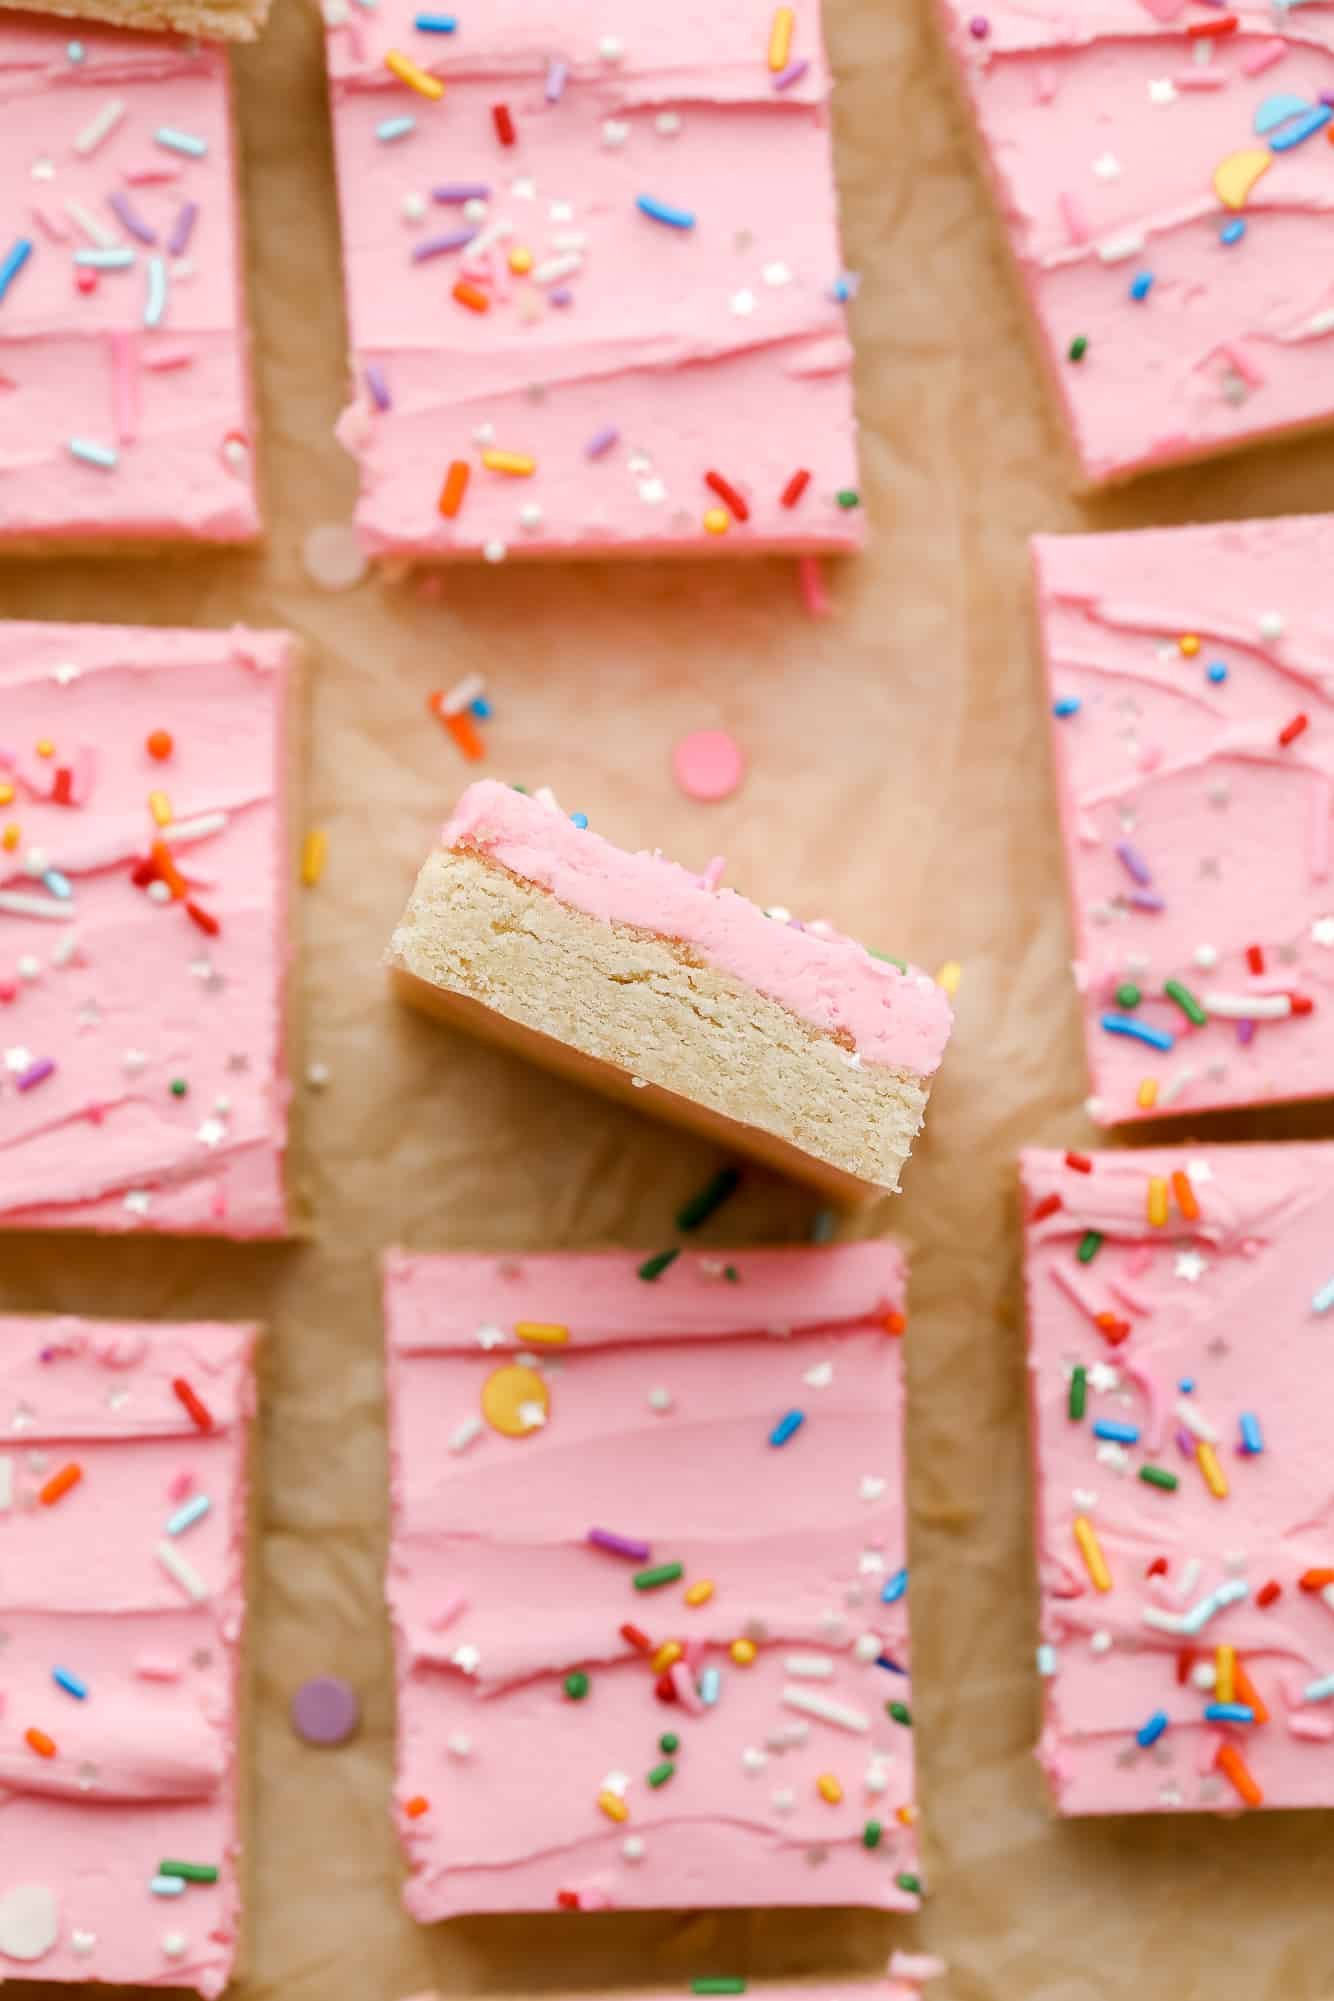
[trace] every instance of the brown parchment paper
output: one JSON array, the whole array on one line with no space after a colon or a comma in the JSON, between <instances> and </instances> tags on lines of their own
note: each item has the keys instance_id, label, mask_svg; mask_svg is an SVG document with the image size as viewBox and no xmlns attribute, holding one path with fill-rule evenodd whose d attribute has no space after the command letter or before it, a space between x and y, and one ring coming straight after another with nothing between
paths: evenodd
<instances>
[{"instance_id":1,"label":"brown parchment paper","mask_svg":"<svg viewBox=\"0 0 1334 2001\"><path fill-rule=\"evenodd\" d=\"M892 1942L946 1955L940 2001L1317 2001L1334 1994L1334 1821L1312 1814L1060 1825L1049 1818L1029 1749L1036 1728L1035 1635L1012 1159L1019 1143L1089 1140L1026 564L1029 532L1329 507L1334 441L1305 443L1147 482L1098 504L1071 501L993 228L927 18L928 0L826 0L847 258L865 277L854 315L870 550L829 572L835 617L818 625L801 613L791 564L489 568L446 572L434 597L372 581L339 598L310 586L301 559L303 532L349 512L353 471L331 437L344 386L337 244L319 29L304 0L280 0L267 39L237 58L269 542L261 554L0 568L0 604L7 616L290 625L308 644L305 812L331 836L326 879L296 904L295 1064L327 1063L327 1091L297 1090L295 1169L310 1214L309 1240L287 1248L0 1238L0 1308L266 1319L254 1608L249 1967L236 2001L391 2001L432 1984L455 1995L682 1984L696 1973L878 1975ZM496 701L487 771L541 784L619 842L660 845L695 866L721 851L736 884L925 963L964 962L956 1033L902 1197L856 1227L893 1224L914 1260L908 1350L915 1705L929 1903L915 1924L862 1914L494 1919L420 1931L401 1912L389 1814L392 1694L381 1590L386 1477L377 1265L380 1248L665 1246L676 1206L719 1162L708 1150L390 1007L377 963L418 861L467 773L425 706L427 693L475 667ZM745 789L724 807L692 806L673 787L668 754L679 733L716 724L734 731L751 761ZM317 1671L349 1676L365 1702L360 1740L332 1753L301 1747L285 1720L291 1690ZM703 1235L714 1244L804 1233L813 1201L756 1173ZM1255 1122L1266 1135L1334 1133L1334 1113L1305 1110Z\"/></svg>"}]
</instances>

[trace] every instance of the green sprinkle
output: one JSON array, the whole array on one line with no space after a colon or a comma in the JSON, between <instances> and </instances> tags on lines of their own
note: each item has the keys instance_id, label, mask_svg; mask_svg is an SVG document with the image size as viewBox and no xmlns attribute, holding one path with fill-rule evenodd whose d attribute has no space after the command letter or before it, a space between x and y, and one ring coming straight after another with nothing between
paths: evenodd
<instances>
[{"instance_id":1,"label":"green sprinkle","mask_svg":"<svg viewBox=\"0 0 1334 2001\"><path fill-rule=\"evenodd\" d=\"M1088 341L1086 336L1078 335L1071 341L1068 351L1068 356L1071 362L1078 363L1085 357L1088 349Z\"/></svg>"},{"instance_id":2,"label":"green sprinkle","mask_svg":"<svg viewBox=\"0 0 1334 2001\"><path fill-rule=\"evenodd\" d=\"M652 1768L647 1775L647 1782L649 1786L656 1789L664 1784L674 1775L675 1765L669 1761L665 1761Z\"/></svg>"},{"instance_id":3,"label":"green sprinkle","mask_svg":"<svg viewBox=\"0 0 1334 2001\"><path fill-rule=\"evenodd\" d=\"M896 1722L906 1727L911 1727L912 1720L911 1713L907 1705L897 1700L893 1700L885 1704L886 1713Z\"/></svg>"},{"instance_id":4,"label":"green sprinkle","mask_svg":"<svg viewBox=\"0 0 1334 2001\"><path fill-rule=\"evenodd\" d=\"M732 1195L741 1180L740 1169L726 1168L715 1175L711 1181L682 1206L676 1217L676 1227L683 1232L689 1232L699 1227Z\"/></svg>"},{"instance_id":5,"label":"green sprinkle","mask_svg":"<svg viewBox=\"0 0 1334 2001\"><path fill-rule=\"evenodd\" d=\"M1172 979L1165 982L1163 991L1166 996L1175 1002L1194 1026L1205 1026L1209 1018L1195 996L1179 981Z\"/></svg>"},{"instance_id":6,"label":"green sprinkle","mask_svg":"<svg viewBox=\"0 0 1334 2001\"><path fill-rule=\"evenodd\" d=\"M740 1283L740 1273L735 1266L730 1264L724 1267L723 1277L730 1283Z\"/></svg>"},{"instance_id":7,"label":"green sprinkle","mask_svg":"<svg viewBox=\"0 0 1334 2001\"><path fill-rule=\"evenodd\" d=\"M680 1254L679 1248L672 1248L654 1255L647 1259L638 1267L638 1277L645 1281L654 1281L673 1264Z\"/></svg>"},{"instance_id":8,"label":"green sprinkle","mask_svg":"<svg viewBox=\"0 0 1334 2001\"><path fill-rule=\"evenodd\" d=\"M869 955L883 962L889 963L906 975L908 970L908 965L904 959L868 948Z\"/></svg>"},{"instance_id":9,"label":"green sprinkle","mask_svg":"<svg viewBox=\"0 0 1334 2001\"><path fill-rule=\"evenodd\" d=\"M641 1591L653 1590L678 1581L684 1574L684 1565L680 1562L669 1562L644 1569L634 1574L632 1582L635 1589Z\"/></svg>"},{"instance_id":10,"label":"green sprinkle","mask_svg":"<svg viewBox=\"0 0 1334 2001\"><path fill-rule=\"evenodd\" d=\"M910 1894L918 1896L922 1895L922 1885L919 1877L909 1872L904 1872L896 1876L895 1880L898 1887Z\"/></svg>"},{"instance_id":11,"label":"green sprinkle","mask_svg":"<svg viewBox=\"0 0 1334 2001\"><path fill-rule=\"evenodd\" d=\"M1176 1491L1179 1485L1178 1476L1173 1472L1147 1463L1139 1469L1138 1477L1144 1483L1166 1491Z\"/></svg>"},{"instance_id":12,"label":"green sprinkle","mask_svg":"<svg viewBox=\"0 0 1334 2001\"><path fill-rule=\"evenodd\" d=\"M879 1821L871 1819L865 1823L862 1834L863 1845L869 1850L875 1849L881 1841L883 1829Z\"/></svg>"},{"instance_id":13,"label":"green sprinkle","mask_svg":"<svg viewBox=\"0 0 1334 2001\"><path fill-rule=\"evenodd\" d=\"M837 504L844 510L851 510L857 508L860 504L860 495L853 489L840 489L836 495Z\"/></svg>"},{"instance_id":14,"label":"green sprinkle","mask_svg":"<svg viewBox=\"0 0 1334 2001\"><path fill-rule=\"evenodd\" d=\"M186 1097L188 1090L188 1082L182 1078L176 1078L171 1080L169 1088L172 1095L178 1099Z\"/></svg>"},{"instance_id":15,"label":"green sprinkle","mask_svg":"<svg viewBox=\"0 0 1334 2001\"><path fill-rule=\"evenodd\" d=\"M697 1995L730 1995L743 1994L748 1990L745 1978L734 1976L724 1977L698 1977L692 1980L691 1991Z\"/></svg>"},{"instance_id":16,"label":"green sprinkle","mask_svg":"<svg viewBox=\"0 0 1334 2001\"><path fill-rule=\"evenodd\" d=\"M1082 1364L1073 1369L1069 1390L1068 1415L1072 1421L1082 1420L1086 1410L1087 1384L1087 1370Z\"/></svg>"},{"instance_id":17,"label":"green sprinkle","mask_svg":"<svg viewBox=\"0 0 1334 2001\"><path fill-rule=\"evenodd\" d=\"M667 1732L658 1739L658 1747L664 1754L669 1756L673 1755L678 1751L680 1743L679 1737L675 1733Z\"/></svg>"},{"instance_id":18,"label":"green sprinkle","mask_svg":"<svg viewBox=\"0 0 1334 2001\"><path fill-rule=\"evenodd\" d=\"M581 1671L574 1671L566 1676L563 1685L565 1694L570 1700L577 1701L583 1700L589 1692L590 1682L588 1675Z\"/></svg>"},{"instance_id":19,"label":"green sprinkle","mask_svg":"<svg viewBox=\"0 0 1334 2001\"><path fill-rule=\"evenodd\" d=\"M1084 1232L1076 1251L1077 1260L1082 1264L1090 1264L1101 1248L1104 1240L1104 1234L1092 1228Z\"/></svg>"},{"instance_id":20,"label":"green sprinkle","mask_svg":"<svg viewBox=\"0 0 1334 2001\"><path fill-rule=\"evenodd\" d=\"M220 1875L217 1866L197 1864L174 1860L167 1860L160 1863L157 1872L160 1876L169 1877L200 1884L216 1884Z\"/></svg>"},{"instance_id":21,"label":"green sprinkle","mask_svg":"<svg viewBox=\"0 0 1334 2001\"><path fill-rule=\"evenodd\" d=\"M1118 1007L1124 1010L1132 1010L1138 1006L1142 998L1141 989L1132 982L1125 982L1118 986L1115 992L1115 997Z\"/></svg>"}]
</instances>

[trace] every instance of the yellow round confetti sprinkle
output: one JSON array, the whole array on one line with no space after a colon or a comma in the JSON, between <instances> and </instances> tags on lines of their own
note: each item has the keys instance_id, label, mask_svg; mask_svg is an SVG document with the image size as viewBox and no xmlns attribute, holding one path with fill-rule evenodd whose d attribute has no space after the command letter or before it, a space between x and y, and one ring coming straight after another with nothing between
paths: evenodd
<instances>
[{"instance_id":1,"label":"yellow round confetti sprinkle","mask_svg":"<svg viewBox=\"0 0 1334 2001\"><path fill-rule=\"evenodd\" d=\"M532 269L535 261L532 251L525 246L516 245L509 252L508 260L510 271L517 275L527 275Z\"/></svg>"},{"instance_id":2,"label":"yellow round confetti sprinkle","mask_svg":"<svg viewBox=\"0 0 1334 2001\"><path fill-rule=\"evenodd\" d=\"M1201 642L1198 636L1194 634L1186 634L1181 636L1178 642L1180 652L1184 657L1193 658L1200 652Z\"/></svg>"},{"instance_id":3,"label":"yellow round confetti sprinkle","mask_svg":"<svg viewBox=\"0 0 1334 2001\"><path fill-rule=\"evenodd\" d=\"M546 1383L535 1370L515 1365L507 1365L494 1370L483 1385L481 1397L482 1415L493 1430L507 1437L523 1437L539 1429L549 1414L550 1396Z\"/></svg>"},{"instance_id":4,"label":"yellow round confetti sprinkle","mask_svg":"<svg viewBox=\"0 0 1334 2001\"><path fill-rule=\"evenodd\" d=\"M703 528L712 535L721 535L727 532L729 525L729 517L725 509L719 508L711 508L703 515Z\"/></svg>"},{"instance_id":5,"label":"yellow round confetti sprinkle","mask_svg":"<svg viewBox=\"0 0 1334 2001\"><path fill-rule=\"evenodd\" d=\"M735 1664L743 1667L751 1665L757 1657L757 1649L754 1642L743 1638L733 1642L729 1649L731 1657Z\"/></svg>"},{"instance_id":6,"label":"yellow round confetti sprinkle","mask_svg":"<svg viewBox=\"0 0 1334 2001\"><path fill-rule=\"evenodd\" d=\"M49 759L54 755L55 747L54 742L46 737L38 740L35 746L36 753L44 759Z\"/></svg>"}]
</instances>

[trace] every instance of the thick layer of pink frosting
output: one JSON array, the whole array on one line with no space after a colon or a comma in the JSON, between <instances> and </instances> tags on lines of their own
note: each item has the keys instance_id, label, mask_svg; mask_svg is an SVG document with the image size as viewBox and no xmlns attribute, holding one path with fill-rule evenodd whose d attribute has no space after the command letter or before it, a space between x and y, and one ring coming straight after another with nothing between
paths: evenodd
<instances>
[{"instance_id":1,"label":"thick layer of pink frosting","mask_svg":"<svg viewBox=\"0 0 1334 2001\"><path fill-rule=\"evenodd\" d=\"M460 15L455 34L419 32L410 0L387 0L371 13L337 4L328 38L356 402L339 432L362 466L357 523L370 550L447 555L853 548L862 540L862 515L835 497L858 486L845 311L833 292L841 270L826 106L830 84L815 6L801 10L791 53L809 66L791 87L777 91L766 61L773 10L768 0L733 0L672 10L523 0ZM444 99L432 103L385 70L393 51L445 81ZM470 467L468 490L452 520L436 506L453 460ZM693 229L650 221L636 206L641 194L695 215ZM535 460L531 476L512 477L482 464L487 445ZM480 241L414 262L420 245L472 227ZM704 483L711 470L732 484L748 505L745 523ZM449 187L484 186L484 214L431 195ZM451 296L460 277L480 285L490 309L476 314ZM509 110L516 140L503 146L492 121L497 102ZM811 482L794 507L780 496L800 468ZM705 531L704 514L721 506L732 524L719 536ZM511 250L530 251L537 276L511 271ZM385 120L414 119L405 137L379 138ZM574 260L561 279L542 277L551 258ZM612 427L618 439L590 458L589 442ZM553 62L566 77L555 102L547 95ZM600 50L609 35L622 52L610 61Z\"/></svg>"},{"instance_id":2,"label":"thick layer of pink frosting","mask_svg":"<svg viewBox=\"0 0 1334 2001\"><path fill-rule=\"evenodd\" d=\"M1077 1171L1061 1153L1033 1150L1022 1155L1029 1334L1044 1640L1056 1653L1044 1682L1045 1722L1040 1753L1059 1810L1072 1814L1238 1809L1243 1801L1215 1761L1220 1743L1237 1749L1270 1807L1334 1805L1334 1714L1328 1702L1302 1700L1307 1684L1334 1671L1334 1627L1329 1606L1298 1579L1334 1564L1334 1529L1326 1464L1322 1314L1314 1303L1334 1276L1334 1146L1276 1145L1096 1153L1090 1174ZM1209 1723L1203 1710L1214 1694L1177 1678L1183 1649L1206 1666L1220 1644L1233 1647L1271 1719L1263 1723ZM1080 1513L1092 1523L1113 1579L1110 1592L1095 1591L1076 1544L1072 1522ZM1228 1494L1216 1499L1207 1486L1182 1409L1212 1430ZM1162 1628L1224 1584L1247 1588L1192 1635ZM1098 1442L1092 1425L1107 1419L1139 1428L1134 1443ZM1171 1189L1167 1222L1148 1222L1150 1187L1156 1177ZM1084 1419L1068 1415L1074 1366L1088 1371ZM1178 1475L1178 1489L1164 1492L1137 1478L1145 1462ZM1169 1724L1154 1748L1138 1747L1135 1733L1161 1710ZM1241 1414L1257 1419L1264 1450L1239 1450ZM1170 1178L1184 1173L1199 1218L1188 1218ZM1087 1264L1075 1253L1088 1230L1103 1240ZM1258 1595L1271 1579L1281 1588L1276 1601L1261 1606ZM1033 1215L1055 1195L1061 1206L1040 1221Z\"/></svg>"},{"instance_id":3,"label":"thick layer of pink frosting","mask_svg":"<svg viewBox=\"0 0 1334 2001\"><path fill-rule=\"evenodd\" d=\"M940 0L947 34L969 93L1014 252L1084 473L1098 483L1334 416L1334 292L1323 253L1334 196L1327 132L1279 152L1237 212L1225 206L1214 189L1215 169L1236 154L1269 149L1254 127L1258 108L1280 94L1314 107L1334 86L1334 18L1325 6L1272 7L1263 0L1228 7L1240 30L1218 38L1191 36L1212 18L1189 0L995 0ZM1219 231L1239 214L1247 226L1243 240L1225 246ZM1153 278L1147 298L1132 298L1131 281L1142 272ZM1082 335L1088 352L1072 364L1069 345Z\"/></svg>"},{"instance_id":4,"label":"thick layer of pink frosting","mask_svg":"<svg viewBox=\"0 0 1334 2001\"><path fill-rule=\"evenodd\" d=\"M913 1787L911 1727L888 1716L887 1702L909 1705L906 1599L881 1594L905 1563L899 1351L883 1320L903 1307L903 1260L888 1244L682 1257L653 1283L638 1279L635 1254L549 1255L518 1259L390 1254L386 1266L393 1528L388 1588L396 1635L399 1711L397 1818L410 1865L407 1906L423 1922L465 1911L551 1909L563 1892L581 1908L915 1903L916 1843L908 1807ZM525 1357L549 1388L548 1420L520 1438L473 1426L489 1377ZM655 1700L653 1666L620 1631L626 1623L685 1647L687 1706ZM593 1526L648 1543L654 1562L683 1562L684 1578L660 1590L636 1591L630 1579L642 1564L588 1545ZM852 1709L866 1724L852 1732L784 1704L786 1688ZM647 1785L665 1730L681 1738L667 1783ZM568 1328L561 1345L540 1345L521 1331L532 1320ZM784 1446L768 1442L775 1424L794 1408L805 1420ZM716 1704L700 1708L692 1693L713 1668L722 1675ZM619 1823L598 1808L609 1778L629 1811ZM757 1642L752 1666L734 1664L728 1648L744 1635ZM589 1675L588 1697L571 1700L562 1684L573 1669ZM707 1604L687 1606L684 1589L704 1579L715 1587ZM822 1773L839 1780L843 1798L830 1804L815 1787ZM862 1844L868 1818L883 1825L879 1847ZM812 1658L824 1678L801 1677Z\"/></svg>"},{"instance_id":5,"label":"thick layer of pink frosting","mask_svg":"<svg viewBox=\"0 0 1334 2001\"><path fill-rule=\"evenodd\" d=\"M282 1236L288 1223L283 1171L288 1092L282 1035L286 960L285 709L292 646L283 634L0 624L0 786L16 793L0 810L0 828L17 827L17 846L0 850L0 1227L162 1231L248 1238ZM157 903L144 867L155 839L164 838L189 896ZM201 838L182 839L156 825L148 799L160 790L178 827L202 820ZM175 748L164 763L148 755L147 738L157 729L170 732ZM13 896L66 915L52 920L6 906ZM67 899L52 894L44 869L69 886ZM217 929L212 936L187 913L188 901ZM52 797L66 771L73 804ZM56 1066L33 1083L34 1067Z\"/></svg>"},{"instance_id":6,"label":"thick layer of pink frosting","mask_svg":"<svg viewBox=\"0 0 1334 2001\"><path fill-rule=\"evenodd\" d=\"M7 15L0 19L0 183L8 189L0 261L17 238L31 242L31 253L0 299L0 542L65 539L242 541L258 532L241 265L237 236L229 83L226 56L187 43L81 23ZM96 271L93 291L78 291L76 254L104 247L134 253L132 266ZM163 262L167 302L156 324L147 324L155 258ZM113 469L81 461L68 449L72 438L119 455ZM204 144L202 157L163 145L154 136L163 128ZM86 136L119 105L119 116L100 141ZM173 243L191 204L197 212L180 250Z\"/></svg>"},{"instance_id":7,"label":"thick layer of pink frosting","mask_svg":"<svg viewBox=\"0 0 1334 2001\"><path fill-rule=\"evenodd\" d=\"M0 1627L7 1642L0 1656L0 1977L194 1988L208 1997L221 1993L233 1965L241 1907L237 1753L240 1652L245 1611L246 1433L253 1410L253 1327L200 1324L152 1326L73 1319L12 1318L0 1321ZM6 1899L23 1886L37 1886L55 1899L56 1938L35 1960L7 1953ZM166 1859L217 1866L220 1878L169 1899L153 1895L149 1884ZM165 1529L184 1498L207 1497L209 1512L171 1537ZM81 1468L82 1480L51 1504L39 1499L47 1481L69 1464ZM190 1417L171 1385L184 1380L213 1421L207 1433ZM158 1552L166 1545L188 1566L187 1584L169 1574ZM31 1728L55 1743L55 1756L40 1757L26 1739ZM55 1684L56 1667L86 1686L83 1700Z\"/></svg>"},{"instance_id":8,"label":"thick layer of pink frosting","mask_svg":"<svg viewBox=\"0 0 1334 2001\"><path fill-rule=\"evenodd\" d=\"M441 835L443 847L480 852L523 879L537 884L567 905L603 922L636 926L686 945L705 963L746 983L821 1031L839 1037L866 1062L930 1076L938 1068L953 1020L948 1001L929 976L900 970L824 924L804 925L773 918L734 890L712 888L698 876L653 852L627 853L535 798L492 780L468 787Z\"/></svg>"},{"instance_id":9,"label":"thick layer of pink frosting","mask_svg":"<svg viewBox=\"0 0 1334 2001\"><path fill-rule=\"evenodd\" d=\"M1334 517L1314 517L1109 536L1037 539L1035 556L1042 636L1052 701L1079 700L1078 712L1052 721L1096 1119L1106 1123L1210 1107L1316 1097L1334 1092L1334 881L1330 874L1334 807L1334 638L1323 580L1334 557ZM1243 1027L1230 1015L1198 1028L1162 989L1171 979L1202 1001L1298 994L1311 1011ZM1126 980L1143 991L1134 1018L1174 1038L1163 1052L1102 1028ZM1300 715L1308 726L1285 745L1279 739ZM1153 1103L1140 1103L1145 1078L1158 1086ZM1215 662L1226 667L1226 680L1209 680Z\"/></svg>"}]
</instances>

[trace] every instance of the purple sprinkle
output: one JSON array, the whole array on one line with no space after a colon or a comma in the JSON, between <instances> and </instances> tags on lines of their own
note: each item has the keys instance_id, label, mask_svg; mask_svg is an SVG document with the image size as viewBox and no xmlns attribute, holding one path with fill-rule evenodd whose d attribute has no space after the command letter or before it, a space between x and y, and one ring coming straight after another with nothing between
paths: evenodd
<instances>
[{"instance_id":1,"label":"purple sprinkle","mask_svg":"<svg viewBox=\"0 0 1334 2001\"><path fill-rule=\"evenodd\" d=\"M382 411L392 408L392 398L387 381L380 367L374 363L366 363L364 370L365 382L376 408Z\"/></svg>"},{"instance_id":2,"label":"purple sprinkle","mask_svg":"<svg viewBox=\"0 0 1334 2001\"><path fill-rule=\"evenodd\" d=\"M781 91L790 88L803 78L810 67L808 59L800 58L790 63L773 77L773 89Z\"/></svg>"},{"instance_id":3,"label":"purple sprinkle","mask_svg":"<svg viewBox=\"0 0 1334 2001\"><path fill-rule=\"evenodd\" d=\"M620 438L619 430L614 425L608 425L594 434L584 446L584 456L591 460L599 458L614 446Z\"/></svg>"},{"instance_id":4,"label":"purple sprinkle","mask_svg":"<svg viewBox=\"0 0 1334 2001\"><path fill-rule=\"evenodd\" d=\"M1165 902L1163 898L1155 893L1142 891L1138 891L1131 894L1127 901L1135 908L1150 912L1161 912L1165 907Z\"/></svg>"},{"instance_id":5,"label":"purple sprinkle","mask_svg":"<svg viewBox=\"0 0 1334 2001\"><path fill-rule=\"evenodd\" d=\"M568 72L566 64L559 60L552 60L548 69L545 87L545 99L552 104L560 100L565 88Z\"/></svg>"},{"instance_id":6,"label":"purple sprinkle","mask_svg":"<svg viewBox=\"0 0 1334 2001\"><path fill-rule=\"evenodd\" d=\"M1147 886L1153 881L1151 871L1136 849L1129 842L1123 841L1117 844L1115 852L1132 879L1140 885Z\"/></svg>"},{"instance_id":7,"label":"purple sprinkle","mask_svg":"<svg viewBox=\"0 0 1334 2001\"><path fill-rule=\"evenodd\" d=\"M1237 1022L1236 1027L1237 1039L1240 1045L1248 1047L1254 1037L1256 1030L1256 1022L1251 1019L1242 1019Z\"/></svg>"},{"instance_id":8,"label":"purple sprinkle","mask_svg":"<svg viewBox=\"0 0 1334 2001\"><path fill-rule=\"evenodd\" d=\"M413 263L425 261L434 257L459 250L467 246L476 237L477 231L471 228L463 228L419 241L413 247L411 255Z\"/></svg>"},{"instance_id":9,"label":"purple sprinkle","mask_svg":"<svg viewBox=\"0 0 1334 2001\"><path fill-rule=\"evenodd\" d=\"M199 212L198 204L192 201L186 201L178 212L166 245L169 256L179 257L184 254L191 239Z\"/></svg>"},{"instance_id":10,"label":"purple sprinkle","mask_svg":"<svg viewBox=\"0 0 1334 2001\"><path fill-rule=\"evenodd\" d=\"M574 294L569 288L564 286L555 288L548 292L548 303L553 306L560 307L566 307L572 304L574 300Z\"/></svg>"},{"instance_id":11,"label":"purple sprinkle","mask_svg":"<svg viewBox=\"0 0 1334 2001\"><path fill-rule=\"evenodd\" d=\"M339 1677L321 1676L307 1681L295 1691L291 1701L290 1714L293 1728L302 1741L312 1745L332 1746L344 1743L356 1732L360 1718L360 1702L353 1688Z\"/></svg>"},{"instance_id":12,"label":"purple sprinkle","mask_svg":"<svg viewBox=\"0 0 1334 2001\"><path fill-rule=\"evenodd\" d=\"M57 1066L53 1059L39 1059L16 1078L16 1088L23 1093L43 1082L55 1072Z\"/></svg>"},{"instance_id":13,"label":"purple sprinkle","mask_svg":"<svg viewBox=\"0 0 1334 2001\"><path fill-rule=\"evenodd\" d=\"M474 199L485 200L489 198L491 190L488 184L472 183L449 183L436 186L432 191L433 199L437 202L445 204L461 204Z\"/></svg>"},{"instance_id":14,"label":"purple sprinkle","mask_svg":"<svg viewBox=\"0 0 1334 2001\"><path fill-rule=\"evenodd\" d=\"M978 15L971 18L969 24L969 31L975 40L985 40L990 32L990 24L986 17Z\"/></svg>"},{"instance_id":15,"label":"purple sprinkle","mask_svg":"<svg viewBox=\"0 0 1334 2001\"><path fill-rule=\"evenodd\" d=\"M108 203L126 231L140 242L147 245L156 245L157 235L137 212L127 196L122 191L116 190L108 196Z\"/></svg>"},{"instance_id":16,"label":"purple sprinkle","mask_svg":"<svg viewBox=\"0 0 1334 2001\"><path fill-rule=\"evenodd\" d=\"M1179 1427L1175 1435L1175 1442L1179 1451L1184 1457L1192 1460L1195 1456L1195 1441L1192 1435L1183 1427Z\"/></svg>"},{"instance_id":17,"label":"purple sprinkle","mask_svg":"<svg viewBox=\"0 0 1334 2001\"><path fill-rule=\"evenodd\" d=\"M644 1542L620 1536L614 1533L594 1526L586 1531L586 1542L612 1553L639 1563L648 1563L651 1559L651 1547Z\"/></svg>"}]
</instances>

